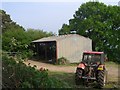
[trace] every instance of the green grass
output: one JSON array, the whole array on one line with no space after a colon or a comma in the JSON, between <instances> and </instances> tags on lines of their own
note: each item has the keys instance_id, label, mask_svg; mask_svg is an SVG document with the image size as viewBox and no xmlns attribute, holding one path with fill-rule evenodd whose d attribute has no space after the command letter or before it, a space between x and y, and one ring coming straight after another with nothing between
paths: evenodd
<instances>
[{"instance_id":1,"label":"green grass","mask_svg":"<svg viewBox=\"0 0 120 90\"><path fill-rule=\"evenodd\" d=\"M120 84L119 86L118 82L108 82L105 86L105 88L120 88Z\"/></svg>"},{"instance_id":2,"label":"green grass","mask_svg":"<svg viewBox=\"0 0 120 90\"><path fill-rule=\"evenodd\" d=\"M106 66L111 67L111 66L114 67L119 67L120 65L120 64L118 64L114 62L108 61L110 62L105 62L105 64Z\"/></svg>"},{"instance_id":3,"label":"green grass","mask_svg":"<svg viewBox=\"0 0 120 90\"><path fill-rule=\"evenodd\" d=\"M76 86L74 80L74 73L70 73L60 72L48 72L48 73L50 77L54 77L61 80L62 81L68 84L70 86L65 88L83 88L83 86Z\"/></svg>"},{"instance_id":4,"label":"green grass","mask_svg":"<svg viewBox=\"0 0 120 90\"><path fill-rule=\"evenodd\" d=\"M80 63L68 63L70 64L65 64L61 65L55 64L53 65L60 66L76 66Z\"/></svg>"},{"instance_id":5,"label":"green grass","mask_svg":"<svg viewBox=\"0 0 120 90\"><path fill-rule=\"evenodd\" d=\"M116 67L120 66L120 64L110 61L107 61L105 62L106 66L111 66L111 65ZM61 65L55 64L53 65L60 66L76 66L80 63L70 63L69 64Z\"/></svg>"},{"instance_id":6,"label":"green grass","mask_svg":"<svg viewBox=\"0 0 120 90\"><path fill-rule=\"evenodd\" d=\"M70 87L73 87L74 81L73 83L74 74L73 73L69 73L59 72L48 72L48 73L50 77L54 77L61 80L62 81L67 83ZM72 85L73 86L71 86L71 85ZM66 86L66 88L67 88L67 87Z\"/></svg>"},{"instance_id":7,"label":"green grass","mask_svg":"<svg viewBox=\"0 0 120 90\"><path fill-rule=\"evenodd\" d=\"M63 72L51 72L49 71L48 73L50 77L54 77L61 80L63 82L67 83L69 86L69 88L87 88L85 86L81 85L79 86L75 85L75 78L74 80L75 74L73 73L69 73L65 72L67 73ZM118 88L119 87L120 89L120 85L118 85L118 82L117 82L113 80L113 81L109 81L105 86L104 88ZM120 64L117 64L113 62L105 62L105 63L108 68L111 67L116 67L116 69L119 65L120 67ZM79 64L69 64L67 65L58 65L61 66L76 66ZM90 88L92 85L92 87L96 84L91 84ZM112 80L112 76L110 76L111 78L110 79ZM68 88L67 86L66 88Z\"/></svg>"},{"instance_id":8,"label":"green grass","mask_svg":"<svg viewBox=\"0 0 120 90\"><path fill-rule=\"evenodd\" d=\"M49 71L48 73L50 77L56 78L61 80L63 82L67 83L69 87L65 87L68 88L85 88L94 87L96 84L96 82L92 84L88 87L81 85L77 86L79 85L75 85L74 75L76 75L74 73L70 73L60 72L51 72ZM120 84L119 86L117 82L108 82L105 86L104 88L116 88L120 87Z\"/></svg>"}]
</instances>

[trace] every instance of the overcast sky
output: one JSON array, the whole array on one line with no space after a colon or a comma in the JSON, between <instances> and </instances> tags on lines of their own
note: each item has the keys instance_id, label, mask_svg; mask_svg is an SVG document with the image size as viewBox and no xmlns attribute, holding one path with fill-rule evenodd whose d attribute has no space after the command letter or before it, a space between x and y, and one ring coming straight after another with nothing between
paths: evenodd
<instances>
[{"instance_id":1,"label":"overcast sky","mask_svg":"<svg viewBox=\"0 0 120 90\"><path fill-rule=\"evenodd\" d=\"M78 8L79 8L81 4L86 2L90 0L58 0L25 0L16 0L18 1L12 0L6 0L2 1L2 6L0 6L0 9L2 9L6 11L11 17L12 20L16 22L20 25L24 27L25 29L30 28L37 29L41 29L45 31L51 31L57 33L58 33L58 31L62 26L63 22L64 23L68 24L69 19L73 18L73 15ZM104 3L108 5L118 5L119 0L99 0L99 1ZM94 1L92 0L90 1Z\"/></svg>"}]
</instances>

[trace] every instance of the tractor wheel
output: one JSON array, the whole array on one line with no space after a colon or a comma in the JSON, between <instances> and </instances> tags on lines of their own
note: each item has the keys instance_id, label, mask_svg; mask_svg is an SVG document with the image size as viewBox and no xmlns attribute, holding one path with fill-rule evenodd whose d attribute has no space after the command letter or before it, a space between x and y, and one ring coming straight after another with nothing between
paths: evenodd
<instances>
[{"instance_id":1,"label":"tractor wheel","mask_svg":"<svg viewBox=\"0 0 120 90\"><path fill-rule=\"evenodd\" d=\"M105 86L106 80L106 74L105 70L100 70L102 71L98 71L97 82L98 82L98 86L99 88L103 88Z\"/></svg>"},{"instance_id":2,"label":"tractor wheel","mask_svg":"<svg viewBox=\"0 0 120 90\"><path fill-rule=\"evenodd\" d=\"M75 83L76 85L80 85L83 81L81 77L82 77L83 70L81 69L77 69L75 75Z\"/></svg>"}]
</instances>

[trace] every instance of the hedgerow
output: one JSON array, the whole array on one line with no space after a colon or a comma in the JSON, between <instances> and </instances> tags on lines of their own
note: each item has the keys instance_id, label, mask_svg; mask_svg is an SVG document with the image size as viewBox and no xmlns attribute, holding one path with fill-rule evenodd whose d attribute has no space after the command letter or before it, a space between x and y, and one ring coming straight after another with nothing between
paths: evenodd
<instances>
[{"instance_id":1,"label":"hedgerow","mask_svg":"<svg viewBox=\"0 0 120 90\"><path fill-rule=\"evenodd\" d=\"M12 57L6 56L8 55L3 55L2 58L2 84L3 88L63 88L67 86L67 84L62 82L60 82L62 81L55 78L52 78L48 76L48 72L46 70L42 71L37 70L35 67L32 67L28 65L28 66L25 64L20 60L16 62L14 58Z\"/></svg>"}]
</instances>

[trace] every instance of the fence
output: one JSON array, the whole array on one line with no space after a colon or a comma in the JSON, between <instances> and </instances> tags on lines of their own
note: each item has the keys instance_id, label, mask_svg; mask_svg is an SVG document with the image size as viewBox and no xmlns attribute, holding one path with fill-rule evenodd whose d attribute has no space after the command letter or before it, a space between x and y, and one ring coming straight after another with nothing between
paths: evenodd
<instances>
[{"instance_id":1,"label":"fence","mask_svg":"<svg viewBox=\"0 0 120 90\"><path fill-rule=\"evenodd\" d=\"M15 57L16 55L20 55L22 53L20 52L2 52L3 54L7 54L7 55Z\"/></svg>"}]
</instances>

